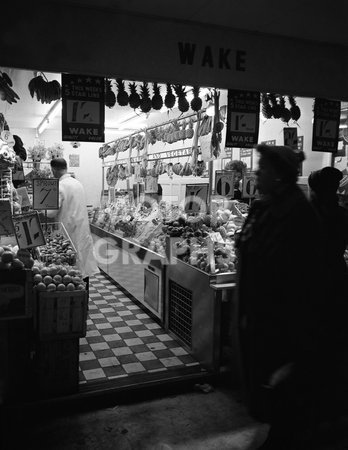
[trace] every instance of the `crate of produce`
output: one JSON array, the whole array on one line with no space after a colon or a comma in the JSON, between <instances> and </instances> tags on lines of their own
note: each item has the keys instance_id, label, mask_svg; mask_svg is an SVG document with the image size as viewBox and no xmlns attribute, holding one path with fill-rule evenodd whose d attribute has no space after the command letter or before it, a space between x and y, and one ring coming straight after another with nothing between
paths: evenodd
<instances>
[{"instance_id":1,"label":"crate of produce","mask_svg":"<svg viewBox=\"0 0 348 450\"><path fill-rule=\"evenodd\" d=\"M68 264L72 266L76 264L77 252L64 226L61 222L48 223L43 227L46 243L46 245L39 248L39 259L43 262L47 264L53 263L58 264Z\"/></svg>"},{"instance_id":2,"label":"crate of produce","mask_svg":"<svg viewBox=\"0 0 348 450\"><path fill-rule=\"evenodd\" d=\"M36 391L41 398L47 398L73 394L78 392L79 364L79 338L72 338L72 339L41 341L37 345L34 363L34 371L36 383Z\"/></svg>"},{"instance_id":3,"label":"crate of produce","mask_svg":"<svg viewBox=\"0 0 348 450\"><path fill-rule=\"evenodd\" d=\"M37 292L36 297L34 315L34 328L37 335L40 340L60 339L85 337L86 333L87 310L88 300L88 291L80 290L71 291Z\"/></svg>"}]
</instances>

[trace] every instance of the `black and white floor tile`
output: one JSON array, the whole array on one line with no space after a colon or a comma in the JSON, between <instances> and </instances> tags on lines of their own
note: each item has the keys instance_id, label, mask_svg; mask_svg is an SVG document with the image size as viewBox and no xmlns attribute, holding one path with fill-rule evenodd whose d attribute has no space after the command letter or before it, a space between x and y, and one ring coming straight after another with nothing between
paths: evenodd
<instances>
[{"instance_id":1,"label":"black and white floor tile","mask_svg":"<svg viewBox=\"0 0 348 450\"><path fill-rule=\"evenodd\" d=\"M199 364L180 343L171 336L156 322L101 273L90 279L90 295L86 337L80 339L80 368L79 373L80 385L109 380L128 377L135 374L158 373L195 366L199 371Z\"/></svg>"}]
</instances>

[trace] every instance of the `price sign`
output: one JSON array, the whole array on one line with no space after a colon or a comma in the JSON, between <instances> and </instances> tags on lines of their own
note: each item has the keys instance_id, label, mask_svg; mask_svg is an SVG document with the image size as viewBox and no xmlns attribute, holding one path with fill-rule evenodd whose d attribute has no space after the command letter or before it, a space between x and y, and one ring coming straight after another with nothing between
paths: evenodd
<instances>
[{"instance_id":1,"label":"price sign","mask_svg":"<svg viewBox=\"0 0 348 450\"><path fill-rule=\"evenodd\" d=\"M208 194L208 190L209 184L199 184L197 185L186 185L185 206L185 212L190 213L196 213L206 211L207 199Z\"/></svg>"},{"instance_id":2,"label":"price sign","mask_svg":"<svg viewBox=\"0 0 348 450\"><path fill-rule=\"evenodd\" d=\"M226 197L226 196L233 197L234 191L234 176L233 171L216 171L215 176L215 194L218 195Z\"/></svg>"},{"instance_id":3,"label":"price sign","mask_svg":"<svg viewBox=\"0 0 348 450\"><path fill-rule=\"evenodd\" d=\"M294 150L298 150L298 141L297 128L295 127L284 127L283 131L284 135L284 146L288 146Z\"/></svg>"},{"instance_id":4,"label":"price sign","mask_svg":"<svg viewBox=\"0 0 348 450\"><path fill-rule=\"evenodd\" d=\"M248 174L243 177L243 190L242 197L245 198L252 198L256 196L257 194L256 182L256 178L255 174Z\"/></svg>"},{"instance_id":5,"label":"price sign","mask_svg":"<svg viewBox=\"0 0 348 450\"><path fill-rule=\"evenodd\" d=\"M209 234L209 238L210 238L212 242L223 243L224 243L224 241L220 233L221 232L210 232Z\"/></svg>"},{"instance_id":6,"label":"price sign","mask_svg":"<svg viewBox=\"0 0 348 450\"><path fill-rule=\"evenodd\" d=\"M33 208L37 210L52 209L59 209L59 180L54 178L49 178L45 179L33 179Z\"/></svg>"},{"instance_id":7,"label":"price sign","mask_svg":"<svg viewBox=\"0 0 348 450\"><path fill-rule=\"evenodd\" d=\"M12 221L13 219L15 234L18 245L20 249L31 248L41 246L46 244L41 225L37 211L34 211L29 213L18 215L13 216Z\"/></svg>"},{"instance_id":8,"label":"price sign","mask_svg":"<svg viewBox=\"0 0 348 450\"><path fill-rule=\"evenodd\" d=\"M10 200L0 199L0 235L6 235L4 236L13 235L14 233L14 227L12 219L12 214Z\"/></svg>"}]
</instances>

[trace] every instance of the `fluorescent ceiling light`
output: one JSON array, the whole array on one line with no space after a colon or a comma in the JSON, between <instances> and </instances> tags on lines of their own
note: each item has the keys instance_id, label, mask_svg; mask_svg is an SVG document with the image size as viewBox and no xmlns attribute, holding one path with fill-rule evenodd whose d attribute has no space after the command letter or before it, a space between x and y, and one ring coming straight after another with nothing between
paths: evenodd
<instances>
[{"instance_id":1,"label":"fluorescent ceiling light","mask_svg":"<svg viewBox=\"0 0 348 450\"><path fill-rule=\"evenodd\" d=\"M36 130L36 133L37 137L41 134L42 134L49 124L51 122L61 109L61 101L59 98L53 105L48 112L44 117L38 126Z\"/></svg>"}]
</instances>

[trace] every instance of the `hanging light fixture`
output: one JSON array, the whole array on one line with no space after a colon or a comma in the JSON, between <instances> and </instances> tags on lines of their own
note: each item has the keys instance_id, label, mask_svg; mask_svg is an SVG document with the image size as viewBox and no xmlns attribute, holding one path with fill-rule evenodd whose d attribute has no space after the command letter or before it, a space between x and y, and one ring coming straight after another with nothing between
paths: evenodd
<instances>
[{"instance_id":1,"label":"hanging light fixture","mask_svg":"<svg viewBox=\"0 0 348 450\"><path fill-rule=\"evenodd\" d=\"M59 98L53 105L48 112L41 121L36 129L36 137L40 137L38 136L43 133L43 132L58 113L61 109L61 101Z\"/></svg>"}]
</instances>

